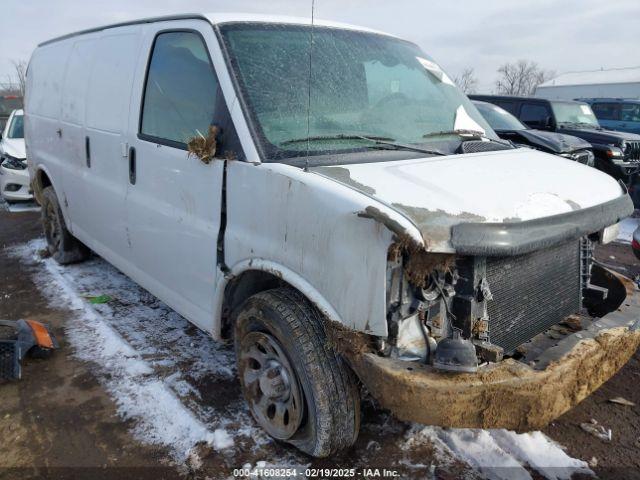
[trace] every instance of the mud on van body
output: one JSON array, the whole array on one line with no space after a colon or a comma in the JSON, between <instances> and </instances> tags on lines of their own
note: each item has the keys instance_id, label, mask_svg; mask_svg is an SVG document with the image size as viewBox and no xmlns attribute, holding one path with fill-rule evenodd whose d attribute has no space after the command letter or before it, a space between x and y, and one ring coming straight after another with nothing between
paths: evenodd
<instances>
[{"instance_id":1,"label":"mud on van body","mask_svg":"<svg viewBox=\"0 0 640 480\"><path fill-rule=\"evenodd\" d=\"M448 426L508 427L524 430L541 426L580 401L625 363L639 344L637 294L634 285L592 262L593 245L615 238L617 222L633 211L627 192L611 177L568 160L514 146L499 139L441 68L415 45L382 33L339 24L296 19L227 15L186 15L111 26L62 37L40 45L30 62L27 86L26 128L29 165L51 255L62 264L81 260L93 250L215 338L234 338L242 389L255 420L273 436L319 457L350 446L357 437L360 418L360 384L401 418Z\"/></svg>"}]
</instances>

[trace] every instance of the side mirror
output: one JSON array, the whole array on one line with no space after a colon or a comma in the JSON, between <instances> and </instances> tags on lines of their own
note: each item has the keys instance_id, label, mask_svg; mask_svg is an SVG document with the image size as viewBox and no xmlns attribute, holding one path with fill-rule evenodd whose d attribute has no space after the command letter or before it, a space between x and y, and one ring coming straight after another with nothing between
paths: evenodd
<instances>
[{"instance_id":1,"label":"side mirror","mask_svg":"<svg viewBox=\"0 0 640 480\"><path fill-rule=\"evenodd\" d=\"M552 116L547 116L545 119L544 126L546 129L550 129L550 130L554 129L554 120Z\"/></svg>"}]
</instances>

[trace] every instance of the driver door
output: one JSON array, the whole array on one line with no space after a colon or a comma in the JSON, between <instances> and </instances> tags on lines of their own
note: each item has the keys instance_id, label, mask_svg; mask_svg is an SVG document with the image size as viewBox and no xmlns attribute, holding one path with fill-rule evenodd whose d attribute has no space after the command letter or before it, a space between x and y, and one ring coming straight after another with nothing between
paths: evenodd
<instances>
[{"instance_id":1,"label":"driver door","mask_svg":"<svg viewBox=\"0 0 640 480\"><path fill-rule=\"evenodd\" d=\"M217 238L220 226L224 161L212 159L209 164L188 153L187 144L194 137L207 136L210 125L215 124L217 115L227 110L209 54L207 42L215 40L211 27L202 21L186 20L154 24L147 32L146 40L148 56L145 70L139 72L135 90L138 94L129 124L137 126L129 135L127 194L127 238L130 245L135 271L130 273L137 281L189 320L205 330L211 330L213 318L213 301L217 272Z\"/></svg>"}]
</instances>

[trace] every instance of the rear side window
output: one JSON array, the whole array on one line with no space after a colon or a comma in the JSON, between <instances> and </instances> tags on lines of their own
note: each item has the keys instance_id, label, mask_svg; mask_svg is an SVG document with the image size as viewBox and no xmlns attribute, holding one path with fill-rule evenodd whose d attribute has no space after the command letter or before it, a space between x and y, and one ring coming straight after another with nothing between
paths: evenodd
<instances>
[{"instance_id":1,"label":"rear side window","mask_svg":"<svg viewBox=\"0 0 640 480\"><path fill-rule=\"evenodd\" d=\"M182 147L193 137L199 135L207 136L209 127L212 123L216 109L218 83L203 40L198 33L181 31L161 33L156 37L148 70L144 94L140 132L144 137Z\"/></svg>"},{"instance_id":2,"label":"rear side window","mask_svg":"<svg viewBox=\"0 0 640 480\"><path fill-rule=\"evenodd\" d=\"M521 108L520 120L526 123L530 123L534 124L543 125L546 123L546 119L550 114L547 109L544 105L536 104L523 104Z\"/></svg>"},{"instance_id":3,"label":"rear side window","mask_svg":"<svg viewBox=\"0 0 640 480\"><path fill-rule=\"evenodd\" d=\"M518 106L516 102L506 101L500 101L496 102L491 102L497 105L503 109L514 115L517 115L517 108Z\"/></svg>"},{"instance_id":4,"label":"rear side window","mask_svg":"<svg viewBox=\"0 0 640 480\"><path fill-rule=\"evenodd\" d=\"M619 104L607 103L596 103L591 105L592 110L598 119L607 120L619 120Z\"/></svg>"}]
</instances>

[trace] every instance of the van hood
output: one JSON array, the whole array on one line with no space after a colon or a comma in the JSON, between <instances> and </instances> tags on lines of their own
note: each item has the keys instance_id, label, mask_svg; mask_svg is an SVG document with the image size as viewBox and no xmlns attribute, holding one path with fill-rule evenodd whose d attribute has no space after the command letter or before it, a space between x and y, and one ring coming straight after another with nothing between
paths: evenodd
<instances>
[{"instance_id":1,"label":"van hood","mask_svg":"<svg viewBox=\"0 0 640 480\"><path fill-rule=\"evenodd\" d=\"M454 226L465 223L482 224L514 224L583 210L626 196L621 187L613 178L599 171L564 158L529 149L521 149L415 159L402 161L313 167L311 171L363 193L372 199L371 207L379 208L381 203L401 213L418 228L429 251L455 252L451 242L451 231ZM594 231L601 229L594 223Z\"/></svg>"},{"instance_id":2,"label":"van hood","mask_svg":"<svg viewBox=\"0 0 640 480\"><path fill-rule=\"evenodd\" d=\"M0 152L11 156L18 159L26 159L26 154L25 143L24 139L15 139L5 138L0 141Z\"/></svg>"}]
</instances>

